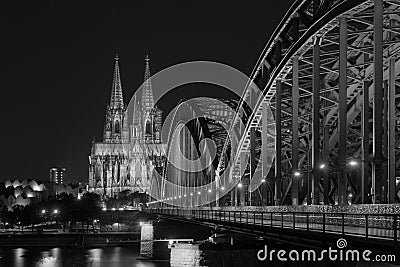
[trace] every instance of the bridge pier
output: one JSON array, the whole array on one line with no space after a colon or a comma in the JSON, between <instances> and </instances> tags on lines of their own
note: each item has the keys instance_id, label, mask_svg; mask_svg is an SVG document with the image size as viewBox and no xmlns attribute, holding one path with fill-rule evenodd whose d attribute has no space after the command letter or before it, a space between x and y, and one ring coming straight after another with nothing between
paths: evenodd
<instances>
[{"instance_id":1,"label":"bridge pier","mask_svg":"<svg viewBox=\"0 0 400 267\"><path fill-rule=\"evenodd\" d=\"M140 257L144 259L149 259L153 258L153 241L148 241L144 242L140 242ZM146 223L142 223L141 226L141 240L153 240L154 238L154 231L153 224L150 222Z\"/></svg>"}]
</instances>

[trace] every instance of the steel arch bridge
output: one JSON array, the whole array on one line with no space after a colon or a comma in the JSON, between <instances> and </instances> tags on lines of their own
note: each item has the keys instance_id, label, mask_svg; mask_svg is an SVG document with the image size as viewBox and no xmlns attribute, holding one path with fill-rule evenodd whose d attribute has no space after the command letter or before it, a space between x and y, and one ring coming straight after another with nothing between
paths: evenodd
<instances>
[{"instance_id":1,"label":"steel arch bridge","mask_svg":"<svg viewBox=\"0 0 400 267\"><path fill-rule=\"evenodd\" d=\"M218 190L222 188L219 176L226 175L231 183L239 185L233 188L225 198L224 204L237 205L327 204L368 203L398 203L400 185L395 176L400 176L399 139L400 86L398 79L400 68L400 0L298 0L290 8L268 42L251 75L250 80L230 121L231 127L227 135L231 134L238 139L225 138L224 145L220 143L217 155L215 187L207 190L214 190L215 205L220 205ZM171 194L172 200L167 204L178 205ZM236 125L241 123L245 126L238 131ZM249 112L248 106L253 107Z\"/></svg>"}]
</instances>

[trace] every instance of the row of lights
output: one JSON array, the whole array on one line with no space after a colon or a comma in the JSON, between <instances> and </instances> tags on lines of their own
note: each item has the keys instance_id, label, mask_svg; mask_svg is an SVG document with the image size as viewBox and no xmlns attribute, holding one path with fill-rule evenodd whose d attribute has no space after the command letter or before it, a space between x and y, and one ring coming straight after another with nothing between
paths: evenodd
<instances>
[{"instance_id":1,"label":"row of lights","mask_svg":"<svg viewBox=\"0 0 400 267\"><path fill-rule=\"evenodd\" d=\"M123 211L124 209L125 208L121 208L115 209L117 208L112 208L108 210L117 211L115 210ZM101 210L106 211L107 211L107 208L104 208Z\"/></svg>"},{"instance_id":2,"label":"row of lights","mask_svg":"<svg viewBox=\"0 0 400 267\"><path fill-rule=\"evenodd\" d=\"M353 167L358 165L357 161L352 160L348 162L348 165ZM296 171L292 174L294 174L294 176L299 177L301 175L300 171ZM323 163L318 167L321 169L325 169L326 167L327 166Z\"/></svg>"},{"instance_id":3,"label":"row of lights","mask_svg":"<svg viewBox=\"0 0 400 267\"><path fill-rule=\"evenodd\" d=\"M176 199L181 199L182 197L181 195L177 196L163 199L156 201L148 202L148 204L153 204L165 201L168 201ZM243 186L242 182L239 182L237 186L238 188L242 188ZM225 187L223 186L219 189L222 191L226 190L225 189ZM212 193L212 190L210 189L208 189L208 193ZM197 194L200 195L201 195L201 191L198 191ZM191 191L190 196L192 196L195 194L192 192ZM183 196L185 199L187 196L187 194L184 194ZM262 181L264 184L265 180L265 179L263 179Z\"/></svg>"},{"instance_id":4,"label":"row of lights","mask_svg":"<svg viewBox=\"0 0 400 267\"><path fill-rule=\"evenodd\" d=\"M177 199L176 195L175 197L168 198L150 202L147 204L152 204L165 201L169 201L172 200ZM357 161L351 160L348 164L353 167L358 165ZM294 176L298 177L301 175L300 171L295 171L294 174ZM321 169L325 169L326 167L327 166L323 163L318 167ZM242 188L243 186L242 182L239 182L237 186L238 188ZM225 191L225 187L221 187L221 191ZM267 180L263 179L261 181L262 183L266 183L264 182ZM213 191L210 189L208 189L208 192L210 193ZM199 191L196 193L199 195L202 193ZM193 193L190 193L190 196L193 196ZM185 193L184 195L185 199L187 196ZM179 200L181 197L182 196L178 196Z\"/></svg>"},{"instance_id":5,"label":"row of lights","mask_svg":"<svg viewBox=\"0 0 400 267\"><path fill-rule=\"evenodd\" d=\"M53 212L53 214L58 214L59 212L59 210L58 209L54 209ZM42 209L41 214L46 214L47 211L44 209Z\"/></svg>"}]
</instances>

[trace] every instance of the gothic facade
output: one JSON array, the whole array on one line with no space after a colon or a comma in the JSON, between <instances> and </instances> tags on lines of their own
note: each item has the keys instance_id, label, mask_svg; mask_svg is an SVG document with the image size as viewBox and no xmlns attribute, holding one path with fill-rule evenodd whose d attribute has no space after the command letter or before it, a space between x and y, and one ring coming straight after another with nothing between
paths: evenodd
<instances>
[{"instance_id":1,"label":"gothic facade","mask_svg":"<svg viewBox=\"0 0 400 267\"><path fill-rule=\"evenodd\" d=\"M144 80L141 97L134 96L133 100L133 108L129 108L124 104L119 65L119 59L117 55L115 63L112 89L110 102L107 106L103 138L102 142L92 142L91 154L89 157L89 191L98 193L104 196L113 197L117 196L119 192L126 190L133 192L150 192L150 189L154 172L162 173L164 158L165 160L165 146L161 142L162 111L155 106L154 102L150 74L149 59L147 55L145 62L145 71Z\"/></svg>"}]
</instances>

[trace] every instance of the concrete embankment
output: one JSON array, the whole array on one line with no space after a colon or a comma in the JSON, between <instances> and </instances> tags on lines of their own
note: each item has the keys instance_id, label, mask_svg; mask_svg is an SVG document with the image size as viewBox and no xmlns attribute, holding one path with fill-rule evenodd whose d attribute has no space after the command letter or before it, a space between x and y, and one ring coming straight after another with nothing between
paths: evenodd
<instances>
[{"instance_id":1,"label":"concrete embankment","mask_svg":"<svg viewBox=\"0 0 400 267\"><path fill-rule=\"evenodd\" d=\"M0 235L0 247L19 247L42 246L121 246L121 245L134 243L140 241L140 233L130 232L117 232L112 233L62 233L40 234L4 234Z\"/></svg>"}]
</instances>

